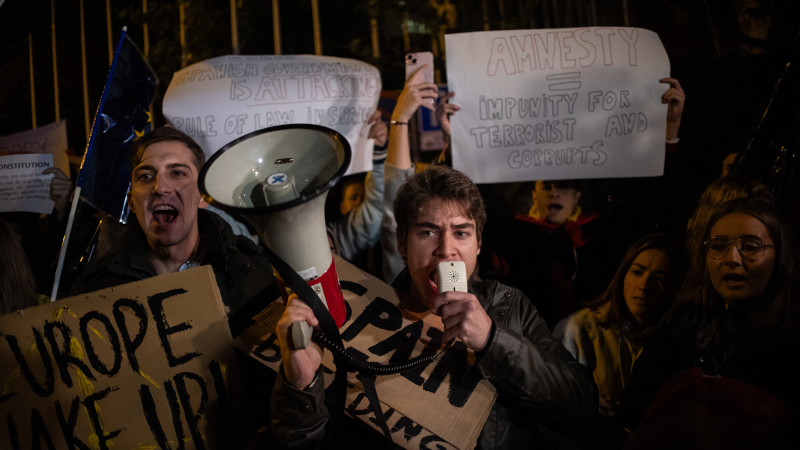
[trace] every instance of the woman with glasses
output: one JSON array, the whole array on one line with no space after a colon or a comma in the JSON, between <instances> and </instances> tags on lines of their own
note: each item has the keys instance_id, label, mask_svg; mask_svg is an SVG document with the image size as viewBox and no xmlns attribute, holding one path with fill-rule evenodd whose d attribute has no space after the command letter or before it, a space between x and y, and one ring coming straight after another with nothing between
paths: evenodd
<instances>
[{"instance_id":1,"label":"woman with glasses","mask_svg":"<svg viewBox=\"0 0 800 450\"><path fill-rule=\"evenodd\" d=\"M738 380L746 383L728 382L725 388L737 392L760 393L752 397L729 395L708 396L701 393L720 388L719 383L710 388L705 378L692 385L696 390L670 391L673 395L713 410L724 400L732 402L722 414L726 418L715 425L735 423L734 418L749 417L754 420L734 432L744 435L755 431L755 422L762 428L771 425L763 421L787 404L796 425L796 409L800 399L800 387L794 367L799 346L797 314L797 254L789 230L772 206L762 200L743 198L724 203L711 217L705 229L703 245L696 245L687 279L675 303L655 332L653 345L643 352L620 399L626 424L631 430L637 426L664 385L677 386L675 382L701 370L704 377ZM733 436L728 432L713 436L719 430L712 426L703 432L716 439L710 442L720 443ZM663 411L667 396L661 395L655 404ZM656 415L648 411L648 427ZM741 448L744 440L733 440ZM767 433L777 438L781 433Z\"/></svg>"}]
</instances>

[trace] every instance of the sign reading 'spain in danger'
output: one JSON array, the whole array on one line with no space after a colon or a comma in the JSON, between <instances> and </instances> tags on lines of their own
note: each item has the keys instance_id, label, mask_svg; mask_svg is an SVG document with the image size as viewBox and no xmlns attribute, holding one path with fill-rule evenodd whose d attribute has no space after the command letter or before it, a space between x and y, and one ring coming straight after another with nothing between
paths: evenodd
<instances>
[{"instance_id":1,"label":"sign reading 'spain in danger'","mask_svg":"<svg viewBox=\"0 0 800 450\"><path fill-rule=\"evenodd\" d=\"M657 176L663 174L667 106L661 103L661 96L669 87L658 80L669 76L669 60L656 33L644 29L603 27L547 30L522 30L455 34L446 36L449 89L457 94L453 101L462 108L452 119L453 165L479 183L506 182L551 179Z\"/></svg>"}]
</instances>

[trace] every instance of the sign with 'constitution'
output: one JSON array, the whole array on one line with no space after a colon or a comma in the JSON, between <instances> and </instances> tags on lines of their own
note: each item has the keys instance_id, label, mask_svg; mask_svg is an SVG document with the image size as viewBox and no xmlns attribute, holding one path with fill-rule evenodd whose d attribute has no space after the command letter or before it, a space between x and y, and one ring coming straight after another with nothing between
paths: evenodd
<instances>
[{"instance_id":1,"label":"sign with 'constitution'","mask_svg":"<svg viewBox=\"0 0 800 450\"><path fill-rule=\"evenodd\" d=\"M305 55L265 56L243 55L218 57L194 64L175 73L164 97L163 108L164 116L173 126L192 137L209 157L228 143L248 133L268 127L291 124L314 124L333 129L345 136L352 148L353 155L347 174L372 170L373 139L366 139L369 131L367 120L376 109L381 90L381 77L376 68L366 63L350 59Z\"/></svg>"},{"instance_id":2,"label":"sign with 'constitution'","mask_svg":"<svg viewBox=\"0 0 800 450\"><path fill-rule=\"evenodd\" d=\"M225 312L210 265L62 300L0 317L0 448L13 450L32 449L235 449L246 433L242 429L247 417Z\"/></svg>"},{"instance_id":3,"label":"sign with 'constitution'","mask_svg":"<svg viewBox=\"0 0 800 450\"><path fill-rule=\"evenodd\" d=\"M473 449L497 395L494 386L474 369L475 354L457 339L437 361L401 374L378 376L375 385L383 414L394 443L408 449ZM340 330L342 340L349 352L371 362L385 364L405 361L419 355L433 355L445 348L441 318L432 314L409 297L336 256L335 262L346 304L347 320ZM237 337L235 345L277 372L280 362L280 350L274 330L283 308L277 300L253 320L257 323ZM367 398L361 382L354 373L348 373L345 413L380 433L380 427ZM323 355L326 387L332 382L335 367L330 350Z\"/></svg>"},{"instance_id":4,"label":"sign with 'constitution'","mask_svg":"<svg viewBox=\"0 0 800 450\"><path fill-rule=\"evenodd\" d=\"M448 85L461 109L452 119L452 146L454 167L470 176L477 183L505 182L553 179L655 176L663 174L667 106L661 103L661 96L670 86L659 83L659 79L669 76L669 60L657 34L648 30L633 28L599 27L591 28L500 31L447 35Z\"/></svg>"}]
</instances>

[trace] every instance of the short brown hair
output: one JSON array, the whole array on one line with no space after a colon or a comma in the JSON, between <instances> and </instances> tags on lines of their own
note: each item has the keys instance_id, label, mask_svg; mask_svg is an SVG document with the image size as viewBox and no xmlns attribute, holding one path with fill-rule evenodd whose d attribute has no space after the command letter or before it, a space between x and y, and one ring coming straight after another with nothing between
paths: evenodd
<instances>
[{"instance_id":1,"label":"short brown hair","mask_svg":"<svg viewBox=\"0 0 800 450\"><path fill-rule=\"evenodd\" d=\"M483 200L477 187L470 178L458 171L446 166L433 166L407 179L406 183L400 188L394 202L393 209L397 225L397 236L398 242L406 243L410 227L419 215L421 207L429 201L435 199L440 199L454 204L460 208L462 215L475 221L478 242L480 246L482 229L486 221L486 214Z\"/></svg>"},{"instance_id":2,"label":"short brown hair","mask_svg":"<svg viewBox=\"0 0 800 450\"><path fill-rule=\"evenodd\" d=\"M175 128L171 127L161 127L143 136L138 138L134 141L129 154L129 160L131 171L141 162L145 150L150 146L156 143L173 141L183 143L193 154L193 161L199 173L205 163L205 154L203 150L192 138Z\"/></svg>"}]
</instances>

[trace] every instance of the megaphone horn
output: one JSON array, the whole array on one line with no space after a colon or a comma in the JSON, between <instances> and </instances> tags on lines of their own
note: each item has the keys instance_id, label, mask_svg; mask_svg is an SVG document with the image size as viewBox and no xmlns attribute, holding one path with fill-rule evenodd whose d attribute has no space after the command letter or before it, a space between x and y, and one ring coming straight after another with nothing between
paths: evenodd
<instances>
[{"instance_id":1,"label":"megaphone horn","mask_svg":"<svg viewBox=\"0 0 800 450\"><path fill-rule=\"evenodd\" d=\"M346 139L336 131L321 126L302 124L293 124L263 129L248 134L228 144L213 155L201 170L198 182L200 191L206 201L227 212L240 214L253 225L262 241L306 281L324 302L338 327L344 324L346 313L343 296L328 242L324 213L324 205L328 191L344 174L351 160L351 149ZM277 272L275 272L282 298L286 301L290 290Z\"/></svg>"}]
</instances>

